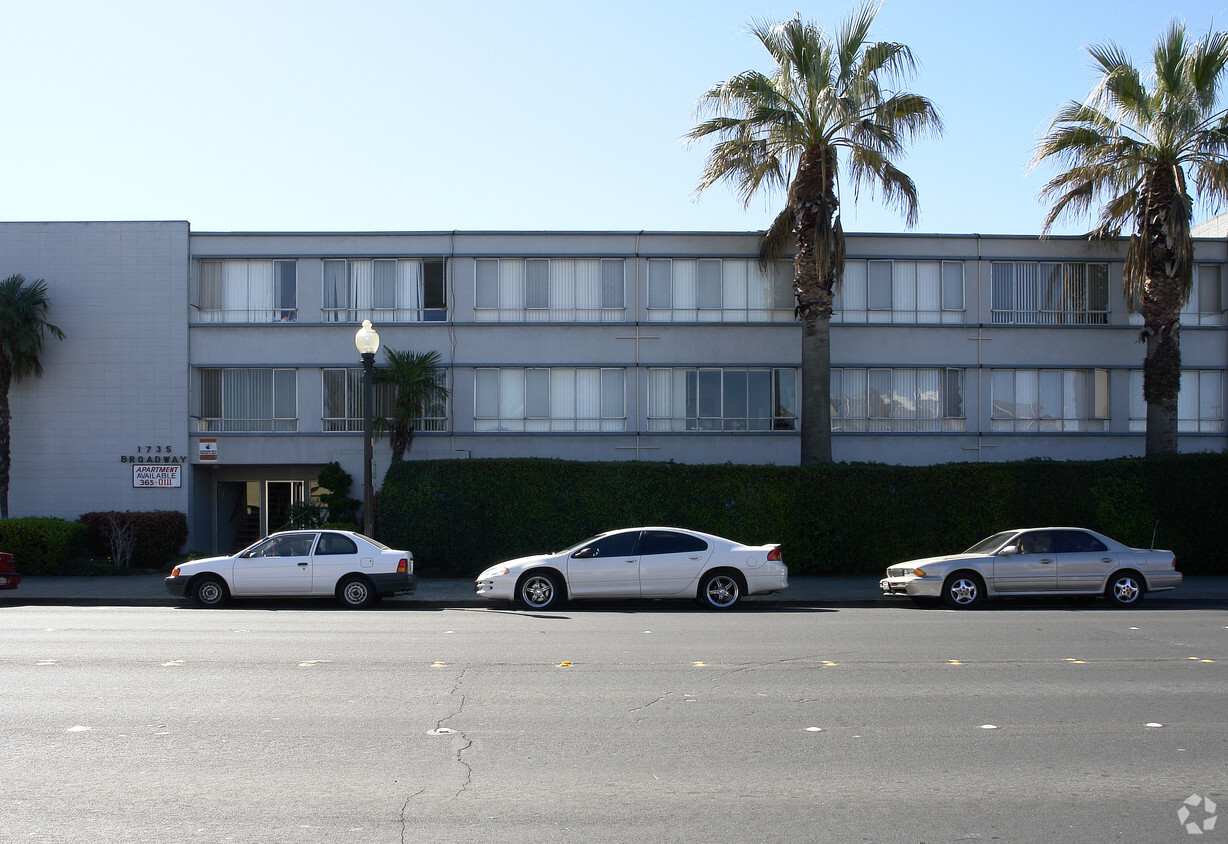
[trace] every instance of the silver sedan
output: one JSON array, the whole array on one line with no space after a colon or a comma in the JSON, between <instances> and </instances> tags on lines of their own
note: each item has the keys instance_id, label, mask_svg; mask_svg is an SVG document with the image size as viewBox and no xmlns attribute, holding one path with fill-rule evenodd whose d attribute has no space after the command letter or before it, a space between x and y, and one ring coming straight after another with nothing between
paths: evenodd
<instances>
[{"instance_id":1,"label":"silver sedan","mask_svg":"<svg viewBox=\"0 0 1228 844\"><path fill-rule=\"evenodd\" d=\"M885 595L910 597L919 604L940 600L953 609L968 609L990 598L1017 596L1064 595L1089 600L1103 594L1115 607L1135 606L1146 592L1169 590L1182 584L1173 551L1131 548L1104 535L1083 528L1049 527L1045 528L1007 530L985 538L960 554L913 560L890 566L879 585Z\"/></svg>"}]
</instances>

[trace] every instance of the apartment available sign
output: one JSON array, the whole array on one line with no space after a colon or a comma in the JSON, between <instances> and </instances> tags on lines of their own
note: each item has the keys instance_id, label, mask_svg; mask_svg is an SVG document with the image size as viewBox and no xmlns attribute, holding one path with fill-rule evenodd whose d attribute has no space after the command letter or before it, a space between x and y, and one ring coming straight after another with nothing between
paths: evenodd
<instances>
[{"instance_id":1,"label":"apartment available sign","mask_svg":"<svg viewBox=\"0 0 1228 844\"><path fill-rule=\"evenodd\" d=\"M133 466L133 488L181 488L181 466L176 464L168 465L138 464Z\"/></svg>"}]
</instances>

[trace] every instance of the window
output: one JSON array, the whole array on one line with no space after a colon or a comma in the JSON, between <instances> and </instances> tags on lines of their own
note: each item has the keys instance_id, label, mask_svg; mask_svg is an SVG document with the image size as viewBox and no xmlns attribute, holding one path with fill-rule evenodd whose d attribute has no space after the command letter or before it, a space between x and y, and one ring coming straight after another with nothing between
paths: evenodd
<instances>
[{"instance_id":1,"label":"window","mask_svg":"<svg viewBox=\"0 0 1228 844\"><path fill-rule=\"evenodd\" d=\"M358 547L352 539L342 534L325 532L321 534L316 550L316 555L349 555L358 553Z\"/></svg>"},{"instance_id":2,"label":"window","mask_svg":"<svg viewBox=\"0 0 1228 844\"><path fill-rule=\"evenodd\" d=\"M322 429L326 432L362 432L364 425L363 398L363 370L359 368L346 369L329 368L322 370ZM424 415L414 421L415 432L438 432L447 430L448 407L447 401L431 404L425 411ZM375 418L387 418L393 416L395 404L395 384L375 382L373 386L374 409L373 414ZM446 384L446 371L436 373L441 382Z\"/></svg>"},{"instance_id":3,"label":"window","mask_svg":"<svg viewBox=\"0 0 1228 844\"><path fill-rule=\"evenodd\" d=\"M793 269L789 262L778 262L765 270L753 259L678 259L654 258L648 260L648 317L650 321L673 322L759 322L792 321L794 316Z\"/></svg>"},{"instance_id":4,"label":"window","mask_svg":"<svg viewBox=\"0 0 1228 844\"><path fill-rule=\"evenodd\" d=\"M837 368L832 370L830 386L832 430L850 432L919 432L964 431L966 426L963 402L964 370L941 368Z\"/></svg>"},{"instance_id":5,"label":"window","mask_svg":"<svg viewBox=\"0 0 1228 844\"><path fill-rule=\"evenodd\" d=\"M328 259L323 262L323 322L357 322L363 319L370 319L377 324L403 322L442 321L447 319L444 261L425 259Z\"/></svg>"},{"instance_id":6,"label":"window","mask_svg":"<svg viewBox=\"0 0 1228 844\"><path fill-rule=\"evenodd\" d=\"M297 418L296 371L292 369L201 369L199 373L199 389L198 430L232 432L297 432Z\"/></svg>"},{"instance_id":7,"label":"window","mask_svg":"<svg viewBox=\"0 0 1228 844\"><path fill-rule=\"evenodd\" d=\"M1193 287L1190 298L1181 312L1181 321L1187 325L1225 325L1225 275L1221 265L1202 263L1194 266Z\"/></svg>"},{"instance_id":8,"label":"window","mask_svg":"<svg viewBox=\"0 0 1228 844\"><path fill-rule=\"evenodd\" d=\"M618 368L599 368L555 367L551 368L482 368L475 370L475 431L556 432L574 431L583 432L625 431L625 371Z\"/></svg>"},{"instance_id":9,"label":"window","mask_svg":"<svg viewBox=\"0 0 1228 844\"><path fill-rule=\"evenodd\" d=\"M871 260L848 260L845 265L843 283L835 294L833 321L847 323L959 324L964 322L964 265L961 261Z\"/></svg>"},{"instance_id":10,"label":"window","mask_svg":"<svg viewBox=\"0 0 1228 844\"><path fill-rule=\"evenodd\" d=\"M992 322L996 324L1040 325L1073 325L1108 324L1108 265L1087 263L1009 262L993 262L991 266L992 302Z\"/></svg>"},{"instance_id":11,"label":"window","mask_svg":"<svg viewBox=\"0 0 1228 844\"><path fill-rule=\"evenodd\" d=\"M619 322L626 318L625 265L624 259L549 259L539 258L517 259L480 258L475 260L475 320L481 321L526 322Z\"/></svg>"},{"instance_id":12,"label":"window","mask_svg":"<svg viewBox=\"0 0 1228 844\"><path fill-rule=\"evenodd\" d=\"M642 536L640 551L641 556L688 553L700 553L708 550L708 543L698 537L671 531L645 531Z\"/></svg>"},{"instance_id":13,"label":"window","mask_svg":"<svg viewBox=\"0 0 1228 844\"><path fill-rule=\"evenodd\" d=\"M641 533L637 531L627 531L599 538L575 551L572 556L578 558L590 558L599 557L614 558L635 556L637 544Z\"/></svg>"},{"instance_id":14,"label":"window","mask_svg":"<svg viewBox=\"0 0 1228 844\"><path fill-rule=\"evenodd\" d=\"M1220 370L1182 370L1180 378L1180 390L1178 396L1178 431L1189 433L1222 433L1226 431L1224 410L1225 372ZM1143 374L1141 370L1131 370L1130 375L1130 431L1141 432L1146 430L1146 404L1143 393Z\"/></svg>"},{"instance_id":15,"label":"window","mask_svg":"<svg viewBox=\"0 0 1228 844\"><path fill-rule=\"evenodd\" d=\"M649 370L648 428L653 431L791 431L796 429L797 415L796 369L688 368L662 369Z\"/></svg>"},{"instance_id":16,"label":"window","mask_svg":"<svg viewBox=\"0 0 1228 844\"><path fill-rule=\"evenodd\" d=\"M1090 431L1108 431L1108 370L1052 370L996 369L991 371L991 431L1053 432Z\"/></svg>"},{"instance_id":17,"label":"window","mask_svg":"<svg viewBox=\"0 0 1228 844\"><path fill-rule=\"evenodd\" d=\"M297 322L297 302L296 262L292 260L203 260L199 266L198 321L204 323Z\"/></svg>"}]
</instances>

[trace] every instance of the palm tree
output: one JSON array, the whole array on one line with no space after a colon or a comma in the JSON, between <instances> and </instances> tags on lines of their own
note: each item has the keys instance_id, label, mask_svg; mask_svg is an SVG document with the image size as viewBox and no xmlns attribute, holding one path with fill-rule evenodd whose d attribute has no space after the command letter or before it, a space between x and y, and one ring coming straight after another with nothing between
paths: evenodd
<instances>
[{"instance_id":1,"label":"palm tree","mask_svg":"<svg viewBox=\"0 0 1228 844\"><path fill-rule=\"evenodd\" d=\"M902 154L907 142L926 132L941 133L942 123L934 104L920 96L895 89L915 72L914 56L905 44L868 41L878 4L862 5L833 35L797 17L779 24L754 20L748 28L777 64L770 74L749 70L712 87L700 98L698 113L709 116L686 136L693 142L713 135L718 140L708 156L698 191L727 180L746 205L762 190L786 190L787 204L762 237L759 260L765 267L794 248L796 311L803 324L802 343L801 464L831 462L830 377L830 325L834 296L843 278L845 239L839 215L839 174L843 165L857 197L860 189L881 190L884 201L902 211L910 228L918 219L915 183L892 162Z\"/></svg>"},{"instance_id":2,"label":"palm tree","mask_svg":"<svg viewBox=\"0 0 1228 844\"><path fill-rule=\"evenodd\" d=\"M1122 275L1128 306L1143 316L1146 347L1142 385L1147 406L1146 455L1176 453L1181 360L1179 347L1180 311L1192 291L1193 246L1190 230L1193 214L1187 168L1196 194L1213 207L1228 197L1228 113L1216 102L1219 91L1227 84L1228 32L1211 32L1195 42L1188 41L1184 25L1174 21L1153 48L1154 77L1145 81L1124 52L1113 43L1087 48L1101 77L1084 103L1071 102L1058 111L1035 153L1032 166L1051 159L1068 168L1046 184L1040 198L1054 202L1043 227L1046 233L1057 219L1099 209L1098 225L1089 236L1094 239L1117 238L1128 223L1133 227Z\"/></svg>"},{"instance_id":3,"label":"palm tree","mask_svg":"<svg viewBox=\"0 0 1228 844\"><path fill-rule=\"evenodd\" d=\"M28 376L41 377L43 370L39 358L47 332L61 340L65 335L60 329L46 320L50 305L44 280L40 279L28 283L22 275L17 274L0 281L0 518L8 518L8 496L11 462L11 416L9 398L11 384Z\"/></svg>"},{"instance_id":4,"label":"palm tree","mask_svg":"<svg viewBox=\"0 0 1228 844\"><path fill-rule=\"evenodd\" d=\"M424 352L398 351L385 346L387 366L376 370L375 379L377 383L392 384L394 391L392 413L375 420L376 430L387 435L391 445L393 462L401 462L412 444L416 424L435 403L446 401L449 392L442 382L439 353L434 351Z\"/></svg>"}]
</instances>

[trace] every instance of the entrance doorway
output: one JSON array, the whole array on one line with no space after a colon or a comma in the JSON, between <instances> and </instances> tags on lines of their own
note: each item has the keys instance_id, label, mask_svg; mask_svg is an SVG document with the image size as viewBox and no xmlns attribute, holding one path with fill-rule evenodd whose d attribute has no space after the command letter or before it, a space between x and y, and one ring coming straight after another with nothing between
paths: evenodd
<instances>
[{"instance_id":1,"label":"entrance doorway","mask_svg":"<svg viewBox=\"0 0 1228 844\"><path fill-rule=\"evenodd\" d=\"M291 507L295 504L302 504L305 500L305 481L265 481L265 510L264 535L291 527Z\"/></svg>"}]
</instances>

